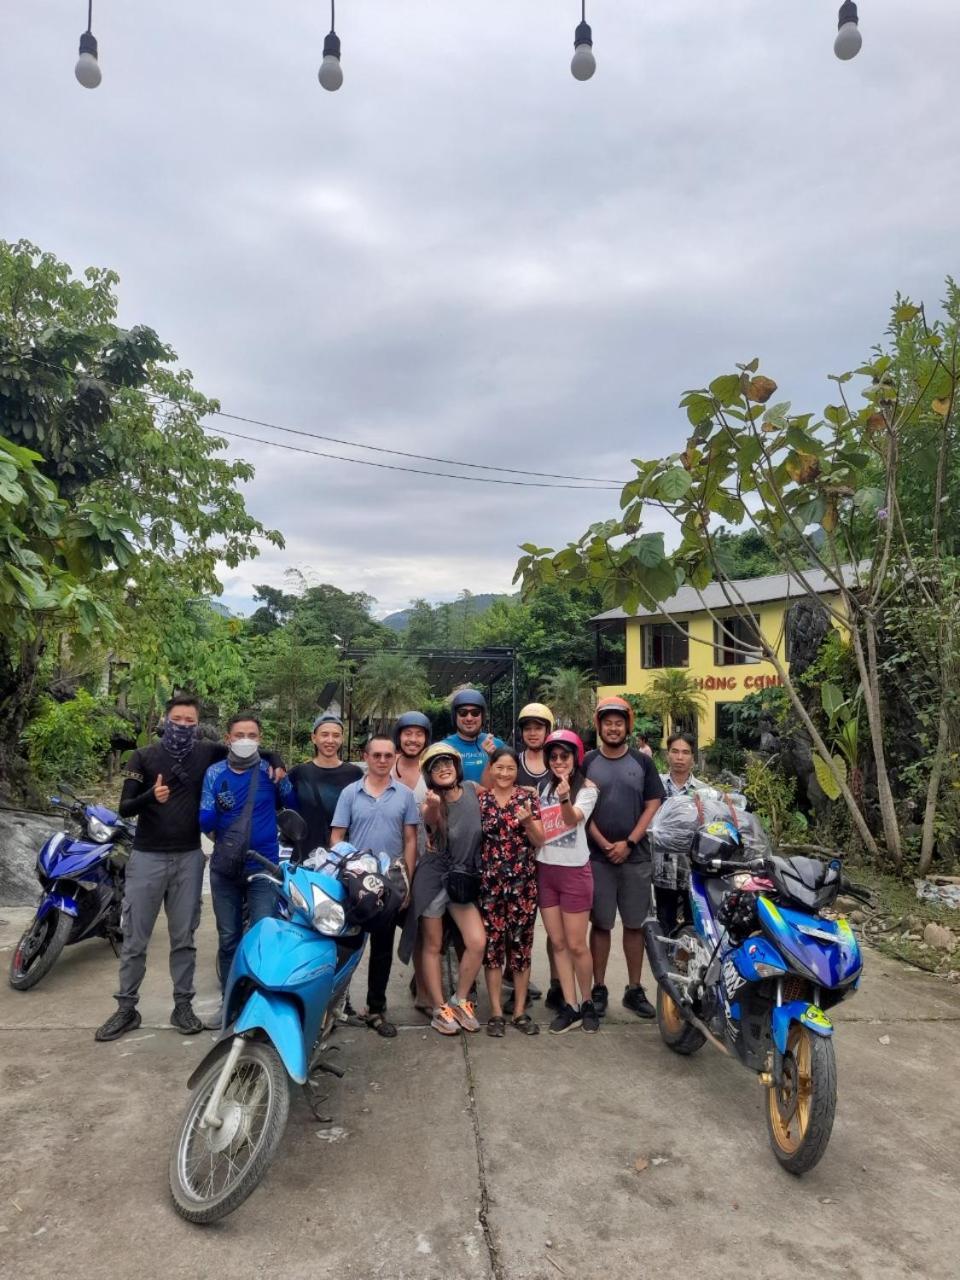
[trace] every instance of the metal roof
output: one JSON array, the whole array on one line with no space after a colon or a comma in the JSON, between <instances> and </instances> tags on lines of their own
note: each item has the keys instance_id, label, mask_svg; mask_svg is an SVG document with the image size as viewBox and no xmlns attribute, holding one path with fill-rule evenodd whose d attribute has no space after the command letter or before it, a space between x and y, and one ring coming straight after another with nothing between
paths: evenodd
<instances>
[{"instance_id":1,"label":"metal roof","mask_svg":"<svg viewBox=\"0 0 960 1280\"><path fill-rule=\"evenodd\" d=\"M652 620L667 614L676 616L700 611L707 608L714 610L737 606L741 598L747 604L758 604L778 600L803 598L807 593L791 574L775 574L751 579L730 580L726 585L716 582L708 584L702 591L690 586L683 587L673 596L665 600L653 611L628 614L621 608L612 609L590 619L591 623L598 624L631 618L643 621ZM804 576L815 593L826 595L837 590L835 583L822 569L804 570ZM842 566L845 586L855 586L867 564Z\"/></svg>"}]
</instances>

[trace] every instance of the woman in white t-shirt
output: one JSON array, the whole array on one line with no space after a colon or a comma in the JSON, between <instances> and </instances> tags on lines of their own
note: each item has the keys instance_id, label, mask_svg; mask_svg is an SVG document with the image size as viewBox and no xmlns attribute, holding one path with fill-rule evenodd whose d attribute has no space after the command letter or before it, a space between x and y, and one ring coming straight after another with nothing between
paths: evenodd
<instances>
[{"instance_id":1,"label":"woman in white t-shirt","mask_svg":"<svg viewBox=\"0 0 960 1280\"><path fill-rule=\"evenodd\" d=\"M552 947L564 1003L548 1029L558 1035L580 1025L585 1032L596 1032L600 1023L591 1000L593 972L587 932L593 901L593 879L586 829L599 792L581 773L584 756L583 742L572 730L558 730L548 736L543 749L550 776L541 791L540 801L545 843L537 850L539 907ZM578 984L582 1001L576 999Z\"/></svg>"}]
</instances>

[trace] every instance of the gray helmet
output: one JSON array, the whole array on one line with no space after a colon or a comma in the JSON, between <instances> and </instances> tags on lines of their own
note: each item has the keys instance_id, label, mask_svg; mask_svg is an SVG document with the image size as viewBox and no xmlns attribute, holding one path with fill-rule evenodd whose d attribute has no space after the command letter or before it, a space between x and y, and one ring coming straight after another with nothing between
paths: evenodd
<instances>
[{"instance_id":1,"label":"gray helmet","mask_svg":"<svg viewBox=\"0 0 960 1280\"><path fill-rule=\"evenodd\" d=\"M479 707L485 715L487 708L486 699L480 691L475 689L462 689L452 696L450 706L454 719L458 709L465 706Z\"/></svg>"},{"instance_id":2,"label":"gray helmet","mask_svg":"<svg viewBox=\"0 0 960 1280\"><path fill-rule=\"evenodd\" d=\"M403 729L414 727L424 730L426 734L426 740L424 747L429 746L432 739L432 728L431 723L427 716L417 711L403 712L398 718L394 728L393 738L395 747L399 750L399 744L400 734Z\"/></svg>"}]
</instances>

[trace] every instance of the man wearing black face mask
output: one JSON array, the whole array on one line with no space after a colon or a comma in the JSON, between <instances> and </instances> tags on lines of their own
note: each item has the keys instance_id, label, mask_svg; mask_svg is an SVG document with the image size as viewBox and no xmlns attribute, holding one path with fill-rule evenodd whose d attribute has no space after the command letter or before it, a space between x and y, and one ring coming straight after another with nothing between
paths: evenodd
<instances>
[{"instance_id":1,"label":"man wearing black face mask","mask_svg":"<svg viewBox=\"0 0 960 1280\"><path fill-rule=\"evenodd\" d=\"M147 947L162 905L167 915L174 1000L171 1024L183 1034L196 1034L204 1029L192 1006L196 955L194 936L199 924L204 863L200 839L199 806L205 772L210 765L227 757L227 745L198 739L200 700L189 694L179 694L167 702L164 731L159 742L134 752L127 763L119 808L120 816L137 818L136 834L126 872L122 919L123 937L116 1011L94 1034L98 1041L112 1040L142 1025L136 1002L146 968Z\"/></svg>"}]
</instances>

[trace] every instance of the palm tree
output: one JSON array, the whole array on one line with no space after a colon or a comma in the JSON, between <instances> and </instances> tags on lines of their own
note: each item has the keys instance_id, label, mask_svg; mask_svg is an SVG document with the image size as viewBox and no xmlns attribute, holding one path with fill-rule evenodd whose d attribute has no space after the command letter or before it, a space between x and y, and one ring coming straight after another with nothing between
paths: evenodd
<instances>
[{"instance_id":1,"label":"palm tree","mask_svg":"<svg viewBox=\"0 0 960 1280\"><path fill-rule=\"evenodd\" d=\"M644 701L649 713L659 716L670 732L676 732L681 723L698 725L701 713L708 707L707 699L699 688L696 679L683 670L668 668L659 673L653 680L650 687L644 694Z\"/></svg>"},{"instance_id":2,"label":"palm tree","mask_svg":"<svg viewBox=\"0 0 960 1280\"><path fill-rule=\"evenodd\" d=\"M419 662L410 656L399 652L384 651L367 658L358 675L353 695L353 709L360 717L372 720L377 730L382 731L388 723L404 711L421 705L429 695L425 673Z\"/></svg>"},{"instance_id":3,"label":"palm tree","mask_svg":"<svg viewBox=\"0 0 960 1280\"><path fill-rule=\"evenodd\" d=\"M585 727L591 723L596 699L596 680L592 673L585 673L576 668L559 668L554 674L543 681L541 687L541 695L554 713L558 727Z\"/></svg>"}]
</instances>

